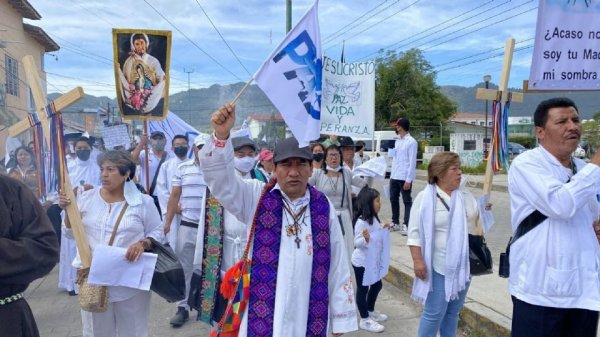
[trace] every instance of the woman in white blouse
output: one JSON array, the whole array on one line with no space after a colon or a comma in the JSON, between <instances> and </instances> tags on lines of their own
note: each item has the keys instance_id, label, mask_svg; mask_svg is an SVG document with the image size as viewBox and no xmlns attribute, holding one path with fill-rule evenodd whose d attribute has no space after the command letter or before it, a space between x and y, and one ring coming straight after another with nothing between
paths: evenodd
<instances>
[{"instance_id":1,"label":"woman in white blouse","mask_svg":"<svg viewBox=\"0 0 600 337\"><path fill-rule=\"evenodd\" d=\"M456 336L459 312L463 306L470 281L468 232L474 230L479 216L476 199L467 191L460 189L461 180L460 157L454 152L442 152L433 156L428 167L428 186L418 194L411 210L408 232L408 244L412 257L415 276L412 293L412 298L424 304L418 332L419 337L435 337L439 331L442 337Z\"/></svg>"},{"instance_id":2,"label":"woman in white blouse","mask_svg":"<svg viewBox=\"0 0 600 337\"><path fill-rule=\"evenodd\" d=\"M116 222L123 207L127 206L116 232L113 246L127 248L124 258L132 262L137 260L144 251L151 251L152 245L150 238L162 241L162 228L159 214L151 197L140 193L132 182L135 172L135 165L128 153L121 151L108 151L98 155L98 164L100 165L101 187L82 192L76 199L93 257L94 248L100 245L107 245ZM150 302L150 291L118 286L108 286L108 311L101 313L93 313L82 310L83 336L140 337L148 336L148 321ZM63 208L70 202L65 195L61 193L59 205ZM79 268L80 264L78 255L73 264ZM70 228L69 220L65 217L65 227Z\"/></svg>"}]
</instances>

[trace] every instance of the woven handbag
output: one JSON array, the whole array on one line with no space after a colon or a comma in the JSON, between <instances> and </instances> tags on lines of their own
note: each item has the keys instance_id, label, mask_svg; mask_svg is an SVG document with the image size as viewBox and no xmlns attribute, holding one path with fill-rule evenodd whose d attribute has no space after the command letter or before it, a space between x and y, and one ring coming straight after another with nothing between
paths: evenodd
<instances>
[{"instance_id":1,"label":"woven handbag","mask_svg":"<svg viewBox=\"0 0 600 337\"><path fill-rule=\"evenodd\" d=\"M77 283L79 287L79 301L81 309L85 311L97 313L105 312L108 307L108 290L107 286L102 286L90 285L88 282L89 268L77 270ZM128 207L128 203L125 203L117 219L110 238L108 245L112 245L119 225L125 211Z\"/></svg>"}]
</instances>

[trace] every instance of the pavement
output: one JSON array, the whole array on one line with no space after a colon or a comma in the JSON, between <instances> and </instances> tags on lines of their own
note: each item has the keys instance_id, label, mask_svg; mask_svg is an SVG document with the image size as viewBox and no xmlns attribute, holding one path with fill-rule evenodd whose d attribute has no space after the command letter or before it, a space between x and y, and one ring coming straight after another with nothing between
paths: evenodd
<instances>
[{"instance_id":1,"label":"pavement","mask_svg":"<svg viewBox=\"0 0 600 337\"><path fill-rule=\"evenodd\" d=\"M464 307L460 315L459 336L464 337L470 336L475 337L489 336L498 337L510 336L510 331L512 316L512 306L507 279L498 277L498 256L504 250L511 234L509 204L507 192L507 175L496 175L493 180L492 195L493 211L497 222L485 236L494 260L493 274L473 277ZM390 268L375 308L389 315L388 321L384 323L386 331L378 336L415 336L422 307L410 299L413 276L412 261L405 237L398 232L391 232ZM26 293L26 297L34 313L42 337L81 336L81 323L77 299L56 288L57 282L57 268L49 275L32 283ZM210 329L207 325L196 322L188 322L182 327L175 330L167 323L175 311L174 305L153 294L149 324L150 336L208 336ZM483 176L470 175L466 186L476 197L482 194ZM413 199L426 183L426 172L418 169L413 188ZM390 203L383 201L379 218L384 222L391 220ZM346 336L370 336L375 334L359 330ZM380 190L387 181L376 182L374 187Z\"/></svg>"}]
</instances>

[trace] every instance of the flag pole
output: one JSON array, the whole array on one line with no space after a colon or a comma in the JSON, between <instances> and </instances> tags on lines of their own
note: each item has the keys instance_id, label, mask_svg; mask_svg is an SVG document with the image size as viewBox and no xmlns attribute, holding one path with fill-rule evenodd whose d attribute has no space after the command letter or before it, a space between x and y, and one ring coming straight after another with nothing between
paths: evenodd
<instances>
[{"instance_id":1,"label":"flag pole","mask_svg":"<svg viewBox=\"0 0 600 337\"><path fill-rule=\"evenodd\" d=\"M244 86L240 91L235 97L231 103L231 104L235 104L237 101L241 96L247 89L252 82L253 82L254 78L251 78Z\"/></svg>"}]
</instances>

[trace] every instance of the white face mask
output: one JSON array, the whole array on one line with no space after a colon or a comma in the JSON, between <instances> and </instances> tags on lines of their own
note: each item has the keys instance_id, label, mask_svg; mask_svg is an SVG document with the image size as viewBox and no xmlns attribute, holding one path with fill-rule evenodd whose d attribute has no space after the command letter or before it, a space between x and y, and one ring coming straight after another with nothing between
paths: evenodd
<instances>
[{"instance_id":1,"label":"white face mask","mask_svg":"<svg viewBox=\"0 0 600 337\"><path fill-rule=\"evenodd\" d=\"M254 167L256 163L256 162L255 158L251 157L244 157L242 158L234 157L234 165L237 170L245 174L246 173L250 172Z\"/></svg>"},{"instance_id":2,"label":"white face mask","mask_svg":"<svg viewBox=\"0 0 600 337\"><path fill-rule=\"evenodd\" d=\"M124 188L124 197L127 202L130 206L134 206L141 205L143 201L142 200L142 194L137 188L135 184L132 180L128 179L125 183Z\"/></svg>"}]
</instances>

